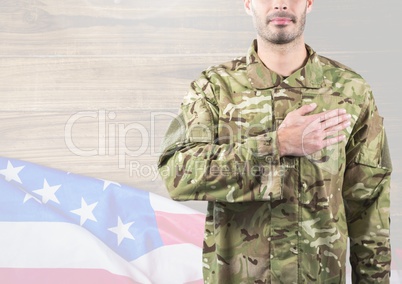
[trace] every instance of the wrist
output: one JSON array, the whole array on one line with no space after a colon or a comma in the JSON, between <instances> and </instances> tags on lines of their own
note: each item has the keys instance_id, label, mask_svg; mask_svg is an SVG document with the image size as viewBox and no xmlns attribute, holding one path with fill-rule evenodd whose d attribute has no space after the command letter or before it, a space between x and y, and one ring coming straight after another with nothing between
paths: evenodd
<instances>
[{"instance_id":1,"label":"wrist","mask_svg":"<svg viewBox=\"0 0 402 284\"><path fill-rule=\"evenodd\" d=\"M286 155L286 149L283 136L282 137L283 132L281 128L280 127L277 131L277 144L279 157L287 156Z\"/></svg>"}]
</instances>

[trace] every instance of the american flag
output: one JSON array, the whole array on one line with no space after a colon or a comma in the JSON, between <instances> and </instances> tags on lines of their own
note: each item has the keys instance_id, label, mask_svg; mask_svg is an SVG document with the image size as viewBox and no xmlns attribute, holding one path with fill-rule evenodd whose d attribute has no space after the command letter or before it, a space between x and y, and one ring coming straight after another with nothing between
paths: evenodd
<instances>
[{"instance_id":1,"label":"american flag","mask_svg":"<svg viewBox=\"0 0 402 284\"><path fill-rule=\"evenodd\" d=\"M0 158L0 284L41 283L94 283L99 284L142 283L163 284L202 283L202 244L205 215L168 199L114 182L81 176L14 159Z\"/></svg>"}]
</instances>

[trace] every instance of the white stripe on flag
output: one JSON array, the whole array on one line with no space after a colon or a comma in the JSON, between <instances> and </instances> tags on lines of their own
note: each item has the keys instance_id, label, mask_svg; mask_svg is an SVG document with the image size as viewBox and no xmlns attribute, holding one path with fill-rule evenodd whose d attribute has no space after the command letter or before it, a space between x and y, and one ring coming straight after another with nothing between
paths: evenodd
<instances>
[{"instance_id":1,"label":"white stripe on flag","mask_svg":"<svg viewBox=\"0 0 402 284\"><path fill-rule=\"evenodd\" d=\"M190 244L161 247L129 263L86 230L76 225L67 223L45 222L0 222L0 252L4 256L0 258L0 267L15 268L62 268L103 269L117 275L127 276L137 282L145 284L150 283L160 283L164 275L174 275L175 279L169 279L170 283L181 283L202 278L200 274L201 270L196 269L198 265L194 265L194 260L201 262L201 248Z\"/></svg>"}]
</instances>

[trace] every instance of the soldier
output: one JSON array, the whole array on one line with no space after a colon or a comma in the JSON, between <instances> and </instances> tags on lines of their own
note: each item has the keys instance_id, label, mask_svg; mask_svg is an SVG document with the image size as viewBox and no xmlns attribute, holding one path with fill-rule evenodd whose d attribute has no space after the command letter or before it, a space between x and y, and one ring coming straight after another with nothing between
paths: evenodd
<instances>
[{"instance_id":1,"label":"soldier","mask_svg":"<svg viewBox=\"0 0 402 284\"><path fill-rule=\"evenodd\" d=\"M244 0L245 10L252 18L258 34L246 56L205 70L193 83L181 106L181 113L170 125L163 144L164 151L159 160L159 170L173 199L181 201L190 200L208 200L203 253L204 283L346 283L345 265L348 237L350 241L350 257L353 283L389 283L391 257L389 233L389 193L391 166L382 117L378 113L370 87L361 76L342 64L316 54L312 48L305 44L303 34L306 16L312 9L313 0Z\"/></svg>"}]
</instances>

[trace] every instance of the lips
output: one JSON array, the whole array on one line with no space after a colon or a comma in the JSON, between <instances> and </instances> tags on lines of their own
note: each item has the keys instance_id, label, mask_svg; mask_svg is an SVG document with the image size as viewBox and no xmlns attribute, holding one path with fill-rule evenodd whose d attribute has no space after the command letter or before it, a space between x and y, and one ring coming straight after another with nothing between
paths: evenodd
<instances>
[{"instance_id":1,"label":"lips","mask_svg":"<svg viewBox=\"0 0 402 284\"><path fill-rule=\"evenodd\" d=\"M282 11L278 12L273 13L267 17L267 21L268 23L272 23L275 25L281 25L279 26L287 25L293 22L296 23L296 17L292 14L288 12Z\"/></svg>"},{"instance_id":2,"label":"lips","mask_svg":"<svg viewBox=\"0 0 402 284\"><path fill-rule=\"evenodd\" d=\"M271 18L270 22L276 25L287 25L292 22L292 19L291 18L283 17L276 17L272 19Z\"/></svg>"}]
</instances>

